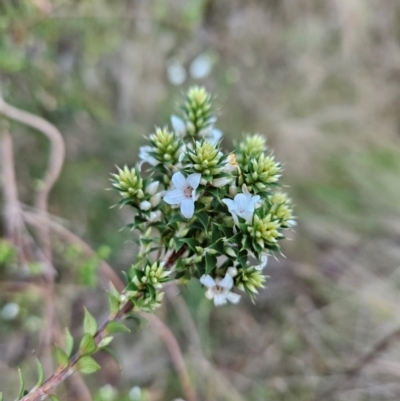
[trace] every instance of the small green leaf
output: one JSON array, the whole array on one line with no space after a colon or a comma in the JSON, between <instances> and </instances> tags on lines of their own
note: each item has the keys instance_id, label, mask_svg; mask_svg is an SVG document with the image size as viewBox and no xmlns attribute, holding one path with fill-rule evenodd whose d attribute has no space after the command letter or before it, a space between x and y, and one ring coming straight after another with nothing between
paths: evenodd
<instances>
[{"instance_id":1,"label":"small green leaf","mask_svg":"<svg viewBox=\"0 0 400 401\"><path fill-rule=\"evenodd\" d=\"M112 336L108 336L106 337L105 337L99 342L98 347L100 348L107 347L112 341L114 337Z\"/></svg>"},{"instance_id":2,"label":"small green leaf","mask_svg":"<svg viewBox=\"0 0 400 401\"><path fill-rule=\"evenodd\" d=\"M89 356L83 356L77 361L76 366L79 371L84 374L90 374L94 373L100 369L100 365L91 357Z\"/></svg>"},{"instance_id":3,"label":"small green leaf","mask_svg":"<svg viewBox=\"0 0 400 401\"><path fill-rule=\"evenodd\" d=\"M106 328L106 332L110 334L113 333L119 332L123 332L125 333L130 332L130 329L120 322L116 321L111 321L107 324Z\"/></svg>"},{"instance_id":4,"label":"small green leaf","mask_svg":"<svg viewBox=\"0 0 400 401\"><path fill-rule=\"evenodd\" d=\"M88 333L85 333L82 338L82 339L80 343L79 350L80 355L87 355L92 353L96 351L97 347L92 335Z\"/></svg>"},{"instance_id":5,"label":"small green leaf","mask_svg":"<svg viewBox=\"0 0 400 401\"><path fill-rule=\"evenodd\" d=\"M1 391L0 394L0 401L3 401L3 395Z\"/></svg>"},{"instance_id":6,"label":"small green leaf","mask_svg":"<svg viewBox=\"0 0 400 401\"><path fill-rule=\"evenodd\" d=\"M96 334L97 330L97 323L95 319L85 307L84 326L84 333L88 333L92 335L93 336Z\"/></svg>"},{"instance_id":7,"label":"small green leaf","mask_svg":"<svg viewBox=\"0 0 400 401\"><path fill-rule=\"evenodd\" d=\"M52 395L48 395L48 399L49 397L51 401L60 401L58 397L54 395L50 394Z\"/></svg>"},{"instance_id":8,"label":"small green leaf","mask_svg":"<svg viewBox=\"0 0 400 401\"><path fill-rule=\"evenodd\" d=\"M69 359L67 355L62 349L57 346L55 348L55 353L58 367L56 368L61 370L66 368L69 364Z\"/></svg>"},{"instance_id":9,"label":"small green leaf","mask_svg":"<svg viewBox=\"0 0 400 401\"><path fill-rule=\"evenodd\" d=\"M200 245L199 244L199 243L196 239L190 238L179 238L180 241L187 244L190 249L195 252L196 250L196 246Z\"/></svg>"},{"instance_id":10,"label":"small green leaf","mask_svg":"<svg viewBox=\"0 0 400 401\"><path fill-rule=\"evenodd\" d=\"M68 328L66 328L65 331L65 335L66 353L68 357L70 357L72 353L74 344L74 340Z\"/></svg>"},{"instance_id":11,"label":"small green leaf","mask_svg":"<svg viewBox=\"0 0 400 401\"><path fill-rule=\"evenodd\" d=\"M38 377L38 381L35 387L37 387L41 386L44 380L44 372L43 367L40 361L38 359L37 361Z\"/></svg>"},{"instance_id":12,"label":"small green leaf","mask_svg":"<svg viewBox=\"0 0 400 401\"><path fill-rule=\"evenodd\" d=\"M196 214L196 218L200 221L205 231L207 232L208 228L208 224L209 220L208 214L206 212L202 211L202 212Z\"/></svg>"},{"instance_id":13,"label":"small green leaf","mask_svg":"<svg viewBox=\"0 0 400 401\"><path fill-rule=\"evenodd\" d=\"M111 313L117 313L119 309L120 303L119 299L113 294L110 292L108 292L108 299Z\"/></svg>"},{"instance_id":14,"label":"small green leaf","mask_svg":"<svg viewBox=\"0 0 400 401\"><path fill-rule=\"evenodd\" d=\"M205 274L209 274L211 272L216 268L217 260L216 256L211 254L208 251L205 256Z\"/></svg>"},{"instance_id":15,"label":"small green leaf","mask_svg":"<svg viewBox=\"0 0 400 401\"><path fill-rule=\"evenodd\" d=\"M19 401L24 395L25 389L25 385L21 370L22 369L18 369L19 379L20 385L18 399Z\"/></svg>"}]
</instances>

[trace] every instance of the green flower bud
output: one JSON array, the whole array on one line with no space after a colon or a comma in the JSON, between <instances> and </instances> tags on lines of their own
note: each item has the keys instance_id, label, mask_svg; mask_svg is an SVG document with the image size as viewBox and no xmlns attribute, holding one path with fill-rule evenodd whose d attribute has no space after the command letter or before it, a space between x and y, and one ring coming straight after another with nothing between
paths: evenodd
<instances>
[{"instance_id":1,"label":"green flower bud","mask_svg":"<svg viewBox=\"0 0 400 401\"><path fill-rule=\"evenodd\" d=\"M288 199L287 195L282 192L275 192L270 198L271 207L270 212L272 215L274 220L279 220L283 228L288 228L295 224L293 215L293 211L290 199Z\"/></svg>"},{"instance_id":2,"label":"green flower bud","mask_svg":"<svg viewBox=\"0 0 400 401\"><path fill-rule=\"evenodd\" d=\"M266 276L262 274L262 272L257 270L252 267L248 267L244 269L243 268L237 269L237 274L235 278L234 277L235 286L240 289L247 292L252 296L256 295L258 293L258 289L264 288L264 284L266 280Z\"/></svg>"},{"instance_id":3,"label":"green flower bud","mask_svg":"<svg viewBox=\"0 0 400 401\"><path fill-rule=\"evenodd\" d=\"M182 108L186 122L186 130L189 135L194 136L207 129L213 124L214 120L212 117L212 98L203 87L195 86L190 88L187 94L185 103Z\"/></svg>"},{"instance_id":4,"label":"green flower bud","mask_svg":"<svg viewBox=\"0 0 400 401\"><path fill-rule=\"evenodd\" d=\"M249 233L253 238L256 243L262 248L269 244L272 245L276 243L278 239L282 238L282 235L279 233L280 223L278 220L273 220L272 214L268 214L265 218L261 218L255 213L252 224L247 228Z\"/></svg>"},{"instance_id":5,"label":"green flower bud","mask_svg":"<svg viewBox=\"0 0 400 401\"><path fill-rule=\"evenodd\" d=\"M118 172L117 174L112 174L112 185L120 194L123 199L137 203L136 202L144 197L143 188L143 181L137 168L128 169L128 166L124 166L123 170L118 167L117 166Z\"/></svg>"},{"instance_id":6,"label":"green flower bud","mask_svg":"<svg viewBox=\"0 0 400 401\"><path fill-rule=\"evenodd\" d=\"M256 192L261 192L266 190L268 186L277 182L280 176L281 168L280 164L275 161L273 156L266 156L262 153L258 158L254 158L249 161L246 170L244 170L244 180L248 187Z\"/></svg>"},{"instance_id":7,"label":"green flower bud","mask_svg":"<svg viewBox=\"0 0 400 401\"><path fill-rule=\"evenodd\" d=\"M174 164L178 161L180 150L181 143L176 137L174 133L169 132L166 127L162 129L157 127L155 133L151 134L149 138L153 148L152 156L160 162L165 163L170 163Z\"/></svg>"},{"instance_id":8,"label":"green flower bud","mask_svg":"<svg viewBox=\"0 0 400 401\"><path fill-rule=\"evenodd\" d=\"M249 160L254 158L258 158L261 154L267 150L266 141L264 137L258 134L250 136L246 136L243 141L239 143L238 148L237 156L237 160L240 166L246 166Z\"/></svg>"}]
</instances>

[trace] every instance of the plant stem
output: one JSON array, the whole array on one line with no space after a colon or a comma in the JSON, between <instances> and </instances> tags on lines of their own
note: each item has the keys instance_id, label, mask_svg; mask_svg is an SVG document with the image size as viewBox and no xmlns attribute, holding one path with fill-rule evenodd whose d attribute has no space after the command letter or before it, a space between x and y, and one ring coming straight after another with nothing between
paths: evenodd
<instances>
[{"instance_id":1,"label":"plant stem","mask_svg":"<svg viewBox=\"0 0 400 401\"><path fill-rule=\"evenodd\" d=\"M79 354L77 351L70 359L68 366L63 369L57 371L39 387L32 389L31 392L21 399L21 401L42 401L61 383L74 373L75 369L74 367L79 358ZM97 346L105 335L107 325L112 321L122 321L127 313L128 313L133 309L134 305L132 301L128 301L123 304L117 313L106 321L99 329L95 335L94 339Z\"/></svg>"},{"instance_id":2,"label":"plant stem","mask_svg":"<svg viewBox=\"0 0 400 401\"><path fill-rule=\"evenodd\" d=\"M41 401L48 397L55 388L75 372L75 366L80 356L78 351L69 360L68 364L65 368L58 370L45 381L41 386L34 388L19 401ZM127 313L131 312L134 307L133 301L129 300L120 307L118 312L104 322L102 326L98 330L94 337L95 344L98 345L106 334L106 326L112 321L120 322L124 319ZM168 258L165 265L166 268L171 268L176 262L183 253L180 249L180 251L172 253ZM138 298L142 297L142 293L138 292L136 296Z\"/></svg>"}]
</instances>

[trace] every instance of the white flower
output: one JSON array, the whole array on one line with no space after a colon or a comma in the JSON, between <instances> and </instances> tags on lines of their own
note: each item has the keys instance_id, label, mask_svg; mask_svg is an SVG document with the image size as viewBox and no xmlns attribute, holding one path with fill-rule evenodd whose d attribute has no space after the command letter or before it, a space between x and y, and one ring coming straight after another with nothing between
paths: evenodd
<instances>
[{"instance_id":1,"label":"white flower","mask_svg":"<svg viewBox=\"0 0 400 401\"><path fill-rule=\"evenodd\" d=\"M208 136L208 140L214 145L216 145L221 139L223 135L222 131L218 129L213 128Z\"/></svg>"},{"instance_id":2,"label":"white flower","mask_svg":"<svg viewBox=\"0 0 400 401\"><path fill-rule=\"evenodd\" d=\"M260 199L260 195L253 196L248 192L247 188L244 184L242 187L243 192L236 195L233 200L227 198L221 199L228 207L228 209L232 216L234 220L236 225L239 225L238 216L242 217L247 222L245 223L250 223L252 219L256 205L256 204Z\"/></svg>"},{"instance_id":3,"label":"white flower","mask_svg":"<svg viewBox=\"0 0 400 401\"><path fill-rule=\"evenodd\" d=\"M213 179L211 185L215 187L222 187L228 184L231 180L230 178L226 177L221 177L223 178L219 178Z\"/></svg>"},{"instance_id":4,"label":"white flower","mask_svg":"<svg viewBox=\"0 0 400 401\"><path fill-rule=\"evenodd\" d=\"M156 192L159 186L159 181L155 181L153 182L147 186L145 192L151 195L154 195Z\"/></svg>"},{"instance_id":5,"label":"white flower","mask_svg":"<svg viewBox=\"0 0 400 401\"><path fill-rule=\"evenodd\" d=\"M173 205L180 204L180 210L184 217L189 218L193 217L194 211L194 203L196 199L196 190L200 184L201 174L197 173L191 174L186 178L184 177L182 173L178 172L172 176L172 181L176 189L169 190L164 197L164 201L169 204Z\"/></svg>"},{"instance_id":6,"label":"white flower","mask_svg":"<svg viewBox=\"0 0 400 401\"><path fill-rule=\"evenodd\" d=\"M238 272L237 268L234 266L232 266L227 269L227 272L230 276L235 277L237 276Z\"/></svg>"},{"instance_id":7,"label":"white flower","mask_svg":"<svg viewBox=\"0 0 400 401\"><path fill-rule=\"evenodd\" d=\"M150 216L147 218L149 222L155 222L160 220L161 218L161 211L159 210L155 211L150 212Z\"/></svg>"},{"instance_id":8,"label":"white flower","mask_svg":"<svg viewBox=\"0 0 400 401\"><path fill-rule=\"evenodd\" d=\"M259 271L261 271L267 266L268 260L268 254L266 253L262 253L261 256L261 263L258 265L254 266L255 269Z\"/></svg>"},{"instance_id":9,"label":"white flower","mask_svg":"<svg viewBox=\"0 0 400 401\"><path fill-rule=\"evenodd\" d=\"M239 302L241 297L239 294L232 293L231 290L234 284L232 276L227 272L225 276L222 280L218 278L214 280L210 275L203 275L200 279L201 284L205 285L208 289L205 294L208 299L213 299L215 306L220 306L226 304L227 300L235 304Z\"/></svg>"},{"instance_id":10,"label":"white flower","mask_svg":"<svg viewBox=\"0 0 400 401\"><path fill-rule=\"evenodd\" d=\"M152 156L150 154L153 150L154 149L150 146L143 146L139 148L139 157L140 161L138 165L139 171L141 170L142 165L146 162L153 166L157 165L159 162Z\"/></svg>"},{"instance_id":11,"label":"white flower","mask_svg":"<svg viewBox=\"0 0 400 401\"><path fill-rule=\"evenodd\" d=\"M186 131L186 126L184 121L180 118L175 115L171 115L170 119L173 129L178 137L182 137L185 135Z\"/></svg>"},{"instance_id":12,"label":"white flower","mask_svg":"<svg viewBox=\"0 0 400 401\"><path fill-rule=\"evenodd\" d=\"M230 186L229 189L229 193L231 197L234 197L237 193L238 189L236 185L235 186L234 184Z\"/></svg>"},{"instance_id":13,"label":"white flower","mask_svg":"<svg viewBox=\"0 0 400 401\"><path fill-rule=\"evenodd\" d=\"M145 211L149 210L152 206L150 202L148 201L144 201L140 203L140 209Z\"/></svg>"},{"instance_id":14,"label":"white flower","mask_svg":"<svg viewBox=\"0 0 400 401\"><path fill-rule=\"evenodd\" d=\"M158 193L154 195L150 198L150 200L151 206L154 207L158 206L159 202L160 204L162 193Z\"/></svg>"}]
</instances>

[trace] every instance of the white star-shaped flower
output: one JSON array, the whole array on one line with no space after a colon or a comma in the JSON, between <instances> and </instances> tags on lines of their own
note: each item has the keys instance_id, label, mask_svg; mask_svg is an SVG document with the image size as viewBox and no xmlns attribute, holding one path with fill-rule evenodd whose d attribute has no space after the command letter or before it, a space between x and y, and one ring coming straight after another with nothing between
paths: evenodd
<instances>
[{"instance_id":1,"label":"white star-shaped flower","mask_svg":"<svg viewBox=\"0 0 400 401\"><path fill-rule=\"evenodd\" d=\"M177 171L172 177L172 182L175 188L167 192L164 197L164 201L169 204L174 205L180 205L180 210L184 217L189 218L193 217L194 211L194 203L196 200L196 190L200 184L201 174L198 173L190 174L186 179L183 174Z\"/></svg>"},{"instance_id":2,"label":"white star-shaped flower","mask_svg":"<svg viewBox=\"0 0 400 401\"><path fill-rule=\"evenodd\" d=\"M223 279L216 278L215 280L209 275L203 275L200 279L201 284L202 284L208 288L205 295L209 299L213 299L215 306L220 306L225 304L229 301L234 304L236 304L240 301L241 295L231 292L234 282L232 276L227 272Z\"/></svg>"},{"instance_id":3,"label":"white star-shaped flower","mask_svg":"<svg viewBox=\"0 0 400 401\"><path fill-rule=\"evenodd\" d=\"M250 223L252 219L256 205L256 204L260 199L259 195L252 196L247 189L247 188L244 184L242 188L243 192L244 193L240 193L235 196L233 200L227 198L221 199L228 207L228 209L232 216L234 220L236 225L239 225L238 216L245 219L246 223Z\"/></svg>"},{"instance_id":4,"label":"white star-shaped flower","mask_svg":"<svg viewBox=\"0 0 400 401\"><path fill-rule=\"evenodd\" d=\"M159 162L152 156L150 154L153 150L154 149L150 146L143 146L139 148L139 157L140 161L138 165L139 171L141 170L142 165L146 162L153 166L156 166Z\"/></svg>"}]
</instances>

